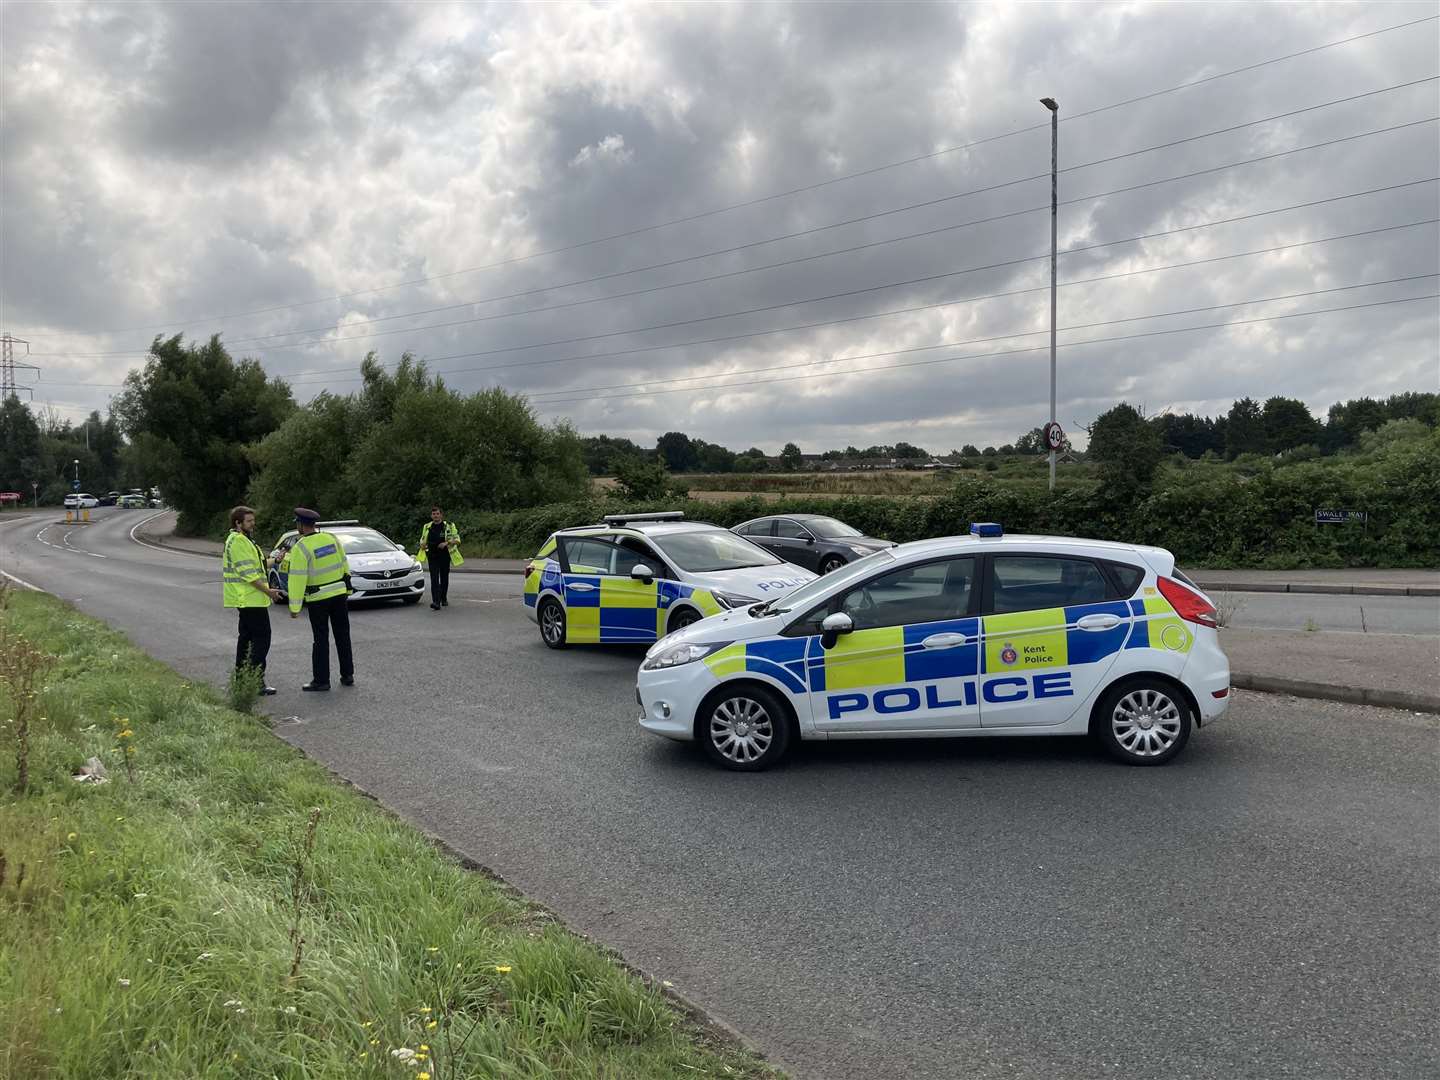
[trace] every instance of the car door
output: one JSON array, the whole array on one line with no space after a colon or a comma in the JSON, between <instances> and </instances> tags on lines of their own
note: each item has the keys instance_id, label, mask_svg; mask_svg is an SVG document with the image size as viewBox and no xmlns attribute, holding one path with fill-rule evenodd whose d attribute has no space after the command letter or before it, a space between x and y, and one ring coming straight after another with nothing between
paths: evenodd
<instances>
[{"instance_id":1,"label":"car door","mask_svg":"<svg viewBox=\"0 0 1440 1080\"><path fill-rule=\"evenodd\" d=\"M612 538L592 537L560 537L558 549L562 573L562 587L567 620L566 639L572 643L643 643L657 640L658 603L656 582L645 583L629 577L630 570L640 559L636 552L623 550Z\"/></svg>"},{"instance_id":2,"label":"car door","mask_svg":"<svg viewBox=\"0 0 1440 1080\"><path fill-rule=\"evenodd\" d=\"M818 570L819 553L815 538L802 523L793 519L782 517L774 519L774 537L768 539L765 546L780 558L810 570Z\"/></svg>"},{"instance_id":3,"label":"car door","mask_svg":"<svg viewBox=\"0 0 1440 1080\"><path fill-rule=\"evenodd\" d=\"M776 518L763 518L749 523L736 530L738 534L780 558L785 558L785 552L778 547L774 534Z\"/></svg>"},{"instance_id":4,"label":"car door","mask_svg":"<svg viewBox=\"0 0 1440 1080\"><path fill-rule=\"evenodd\" d=\"M987 556L982 625L983 642L980 713L984 727L1024 727L1053 726L1065 723L1104 680L1130 633L1132 614L1096 561L1080 557L1020 552Z\"/></svg>"},{"instance_id":5,"label":"car door","mask_svg":"<svg viewBox=\"0 0 1440 1080\"><path fill-rule=\"evenodd\" d=\"M817 728L830 732L907 732L957 730L981 726L976 679L980 665L979 588L979 558L967 555L935 560L892 570L851 587L820 611L806 617L814 626L806 661L812 710ZM855 629L839 636L832 648L824 649L819 634L819 621L834 610L849 614Z\"/></svg>"}]
</instances>

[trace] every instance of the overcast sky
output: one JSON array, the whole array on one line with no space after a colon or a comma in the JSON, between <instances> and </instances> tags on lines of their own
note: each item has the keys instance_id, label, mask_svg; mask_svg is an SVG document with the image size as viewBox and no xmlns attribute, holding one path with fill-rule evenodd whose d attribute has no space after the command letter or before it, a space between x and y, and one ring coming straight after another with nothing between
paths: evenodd
<instances>
[{"instance_id":1,"label":"overcast sky","mask_svg":"<svg viewBox=\"0 0 1440 1080\"><path fill-rule=\"evenodd\" d=\"M35 398L73 416L105 404L157 333L213 334L292 382L298 398L353 390L367 350L392 364L408 349L464 391L496 384L531 396L539 415L644 442L674 428L740 449L796 441L807 451L904 439L937 450L1007 442L1048 418L1049 128L1041 96L1060 102L1060 207L1059 420L1072 430L1122 398L1158 410L1222 412L1236 396L1297 395L1320 413L1336 399L1440 388L1439 237L1435 223L1330 239L1440 217L1440 35L1436 4L394 4L7 4L1 10L0 327L31 341ZM1126 243L1108 243L1320 200L1334 201ZM1288 54L1423 18L1432 20L1270 64ZM1069 344L1205 324L1265 318L1237 327ZM1079 114L1255 64L1262 66L1089 115ZM1412 126L1247 164L1237 162L1405 124ZM1418 297L1423 299L1274 321L1272 316ZM1202 175L1093 198L1203 169Z\"/></svg>"}]
</instances>

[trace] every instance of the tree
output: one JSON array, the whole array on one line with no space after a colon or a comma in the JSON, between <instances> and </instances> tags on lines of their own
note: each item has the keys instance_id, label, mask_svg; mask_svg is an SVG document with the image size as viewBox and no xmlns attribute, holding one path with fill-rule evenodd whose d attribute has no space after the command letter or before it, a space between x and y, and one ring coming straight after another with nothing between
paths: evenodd
<instances>
[{"instance_id":1,"label":"tree","mask_svg":"<svg viewBox=\"0 0 1440 1080\"><path fill-rule=\"evenodd\" d=\"M997 455L997 451L995 447L991 446L987 446L981 453L983 457L993 457Z\"/></svg>"},{"instance_id":2,"label":"tree","mask_svg":"<svg viewBox=\"0 0 1440 1080\"><path fill-rule=\"evenodd\" d=\"M8 395L0 404L0 487L29 495L31 482L38 481L43 484L49 479L47 463L43 454L40 427L28 406L16 397Z\"/></svg>"},{"instance_id":3,"label":"tree","mask_svg":"<svg viewBox=\"0 0 1440 1080\"><path fill-rule=\"evenodd\" d=\"M782 448L779 458L782 467L792 471L799 468L803 460L803 453L796 443L789 442Z\"/></svg>"},{"instance_id":4,"label":"tree","mask_svg":"<svg viewBox=\"0 0 1440 1080\"><path fill-rule=\"evenodd\" d=\"M1226 435L1226 457L1232 460L1242 454L1251 453L1264 453L1266 449L1266 439L1261 406L1251 398L1247 397L1234 402L1227 416Z\"/></svg>"},{"instance_id":5,"label":"tree","mask_svg":"<svg viewBox=\"0 0 1440 1080\"><path fill-rule=\"evenodd\" d=\"M698 456L690 438L682 432L667 432L657 439L657 451L668 469L672 472L692 471L697 464Z\"/></svg>"},{"instance_id":6,"label":"tree","mask_svg":"<svg viewBox=\"0 0 1440 1080\"><path fill-rule=\"evenodd\" d=\"M1300 400L1274 395L1265 402L1262 412L1262 422L1265 433L1266 448L1272 455L1299 447L1318 443L1322 427Z\"/></svg>"},{"instance_id":7,"label":"tree","mask_svg":"<svg viewBox=\"0 0 1440 1080\"><path fill-rule=\"evenodd\" d=\"M1041 454L1048 453L1048 447L1044 438L1043 431L1040 427L1035 427L1020 437L1015 444L1015 452L1022 454Z\"/></svg>"},{"instance_id":8,"label":"tree","mask_svg":"<svg viewBox=\"0 0 1440 1080\"><path fill-rule=\"evenodd\" d=\"M966 444L960 449L960 454L966 457L976 457L980 455L980 450L973 444Z\"/></svg>"},{"instance_id":9,"label":"tree","mask_svg":"<svg viewBox=\"0 0 1440 1080\"><path fill-rule=\"evenodd\" d=\"M1089 456L1099 463L1102 487L1113 492L1137 493L1149 487L1163 454L1161 441L1156 427L1147 421L1139 409L1124 401L1098 417L1089 429Z\"/></svg>"},{"instance_id":10,"label":"tree","mask_svg":"<svg viewBox=\"0 0 1440 1080\"><path fill-rule=\"evenodd\" d=\"M618 458L647 456L652 452L644 450L629 439L604 435L583 438L581 442L582 454L588 470L593 476L613 475L614 463Z\"/></svg>"},{"instance_id":11,"label":"tree","mask_svg":"<svg viewBox=\"0 0 1440 1080\"><path fill-rule=\"evenodd\" d=\"M1184 454L1187 458L1198 459L1211 449L1222 454L1224 450L1224 421L1187 414L1164 414L1153 418L1151 422L1155 425L1165 450Z\"/></svg>"},{"instance_id":12,"label":"tree","mask_svg":"<svg viewBox=\"0 0 1440 1080\"><path fill-rule=\"evenodd\" d=\"M733 470L736 457L734 452L723 446L697 439L692 441L696 462L696 467L699 471L707 473L726 473Z\"/></svg>"},{"instance_id":13,"label":"tree","mask_svg":"<svg viewBox=\"0 0 1440 1080\"><path fill-rule=\"evenodd\" d=\"M1332 405L1327 414L1327 421L1322 436L1322 448L1327 452L1333 452L1357 444L1363 432L1379 428L1389 417L1386 407L1373 399L1366 397Z\"/></svg>"},{"instance_id":14,"label":"tree","mask_svg":"<svg viewBox=\"0 0 1440 1080\"><path fill-rule=\"evenodd\" d=\"M662 460L657 456L644 457L633 456L618 459L615 464L615 476L622 494L628 499L635 501L654 501L664 498L669 488L669 475Z\"/></svg>"},{"instance_id":15,"label":"tree","mask_svg":"<svg viewBox=\"0 0 1440 1080\"><path fill-rule=\"evenodd\" d=\"M130 373L115 407L123 429L134 445L137 460L179 512L179 527L184 532L201 533L230 506L242 500L251 480L252 466L245 448L275 431L295 407L289 388L281 379L270 380L256 360L233 361L216 334L205 345L184 344L181 334L168 339L154 338L144 371Z\"/></svg>"},{"instance_id":16,"label":"tree","mask_svg":"<svg viewBox=\"0 0 1440 1080\"><path fill-rule=\"evenodd\" d=\"M589 483L579 438L567 424L541 425L525 399L496 388L465 396L450 389L407 354L393 373L386 371L372 353L362 365L363 389L349 396L322 395L294 413L251 454L258 472L250 494L252 502L271 526L282 522L290 507L308 503L328 515L360 516L390 534L408 532L418 510L434 503L453 511L506 511L581 497Z\"/></svg>"},{"instance_id":17,"label":"tree","mask_svg":"<svg viewBox=\"0 0 1440 1080\"><path fill-rule=\"evenodd\" d=\"M929 459L931 455L924 449L902 441L894 445L893 456L902 460L924 460Z\"/></svg>"},{"instance_id":18,"label":"tree","mask_svg":"<svg viewBox=\"0 0 1440 1080\"><path fill-rule=\"evenodd\" d=\"M1001 456L1012 456L1016 454L1017 450L1014 444L1006 444L998 449L998 454Z\"/></svg>"}]
</instances>

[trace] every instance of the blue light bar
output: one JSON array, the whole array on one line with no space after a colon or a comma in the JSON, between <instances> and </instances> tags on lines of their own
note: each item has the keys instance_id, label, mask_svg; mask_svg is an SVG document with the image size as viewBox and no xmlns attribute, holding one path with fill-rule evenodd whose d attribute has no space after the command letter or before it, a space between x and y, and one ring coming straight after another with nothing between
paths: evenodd
<instances>
[{"instance_id":1,"label":"blue light bar","mask_svg":"<svg viewBox=\"0 0 1440 1080\"><path fill-rule=\"evenodd\" d=\"M970 525L970 534L981 538L1002 537L1004 533L1001 524L990 522L975 522Z\"/></svg>"}]
</instances>

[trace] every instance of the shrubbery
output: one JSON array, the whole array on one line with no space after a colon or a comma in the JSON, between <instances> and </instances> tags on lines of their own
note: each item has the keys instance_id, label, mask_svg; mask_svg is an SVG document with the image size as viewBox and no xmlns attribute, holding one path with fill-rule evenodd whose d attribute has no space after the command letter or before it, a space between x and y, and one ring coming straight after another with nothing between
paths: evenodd
<instances>
[{"instance_id":1,"label":"shrubbery","mask_svg":"<svg viewBox=\"0 0 1440 1080\"><path fill-rule=\"evenodd\" d=\"M727 527L766 513L803 512L830 514L867 533L901 542L966 532L971 521L999 521L1012 533L1034 532L1153 544L1169 548L1183 564L1193 566L1435 566L1440 558L1440 435L1421 426L1393 431L1375 432L1364 453L1319 461L1276 461L1258 456L1239 467L1198 461L1182 472L1167 473L1158 488L1126 497L1098 485L1077 486L1049 495L1041 489L1007 486L982 475L957 476L936 499L799 496L774 501L751 498L714 502L687 499L636 503L597 497L506 513L456 513L468 551L522 556L533 553L555 529L597 523L605 513L682 510L686 516ZM1314 510L1320 507L1366 510L1368 524L1314 525Z\"/></svg>"}]
</instances>

